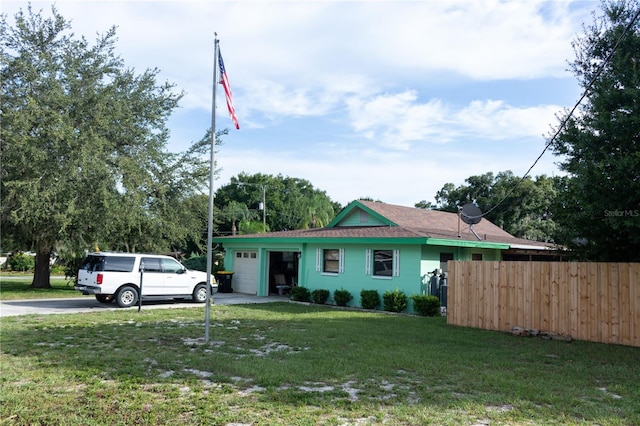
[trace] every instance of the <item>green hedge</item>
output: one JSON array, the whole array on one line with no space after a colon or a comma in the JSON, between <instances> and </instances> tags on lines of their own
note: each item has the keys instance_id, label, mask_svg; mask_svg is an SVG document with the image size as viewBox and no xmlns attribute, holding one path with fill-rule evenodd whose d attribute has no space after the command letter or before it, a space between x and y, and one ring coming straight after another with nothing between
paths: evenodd
<instances>
[{"instance_id":1,"label":"green hedge","mask_svg":"<svg viewBox=\"0 0 640 426\"><path fill-rule=\"evenodd\" d=\"M360 296L361 294L361 304L362 308L367 309L375 309L380 303L380 298L379 294L377 290L362 290Z\"/></svg>"},{"instance_id":2,"label":"green hedge","mask_svg":"<svg viewBox=\"0 0 640 426\"><path fill-rule=\"evenodd\" d=\"M401 312L406 309L408 300L408 298L406 294L398 289L394 291L388 291L383 294L383 303L385 311L394 312Z\"/></svg>"},{"instance_id":3,"label":"green hedge","mask_svg":"<svg viewBox=\"0 0 640 426\"><path fill-rule=\"evenodd\" d=\"M316 289L311 292L311 296L314 303L319 304L325 304L327 301L330 295L330 291L325 289Z\"/></svg>"},{"instance_id":4,"label":"green hedge","mask_svg":"<svg viewBox=\"0 0 640 426\"><path fill-rule=\"evenodd\" d=\"M308 302L310 299L311 294L309 290L309 289L306 288L301 286L295 286L291 288L290 293L290 299L294 301Z\"/></svg>"},{"instance_id":5,"label":"green hedge","mask_svg":"<svg viewBox=\"0 0 640 426\"><path fill-rule=\"evenodd\" d=\"M441 312L440 301L436 296L430 295L412 295L411 299L413 303L413 311L422 316L440 316Z\"/></svg>"},{"instance_id":6,"label":"green hedge","mask_svg":"<svg viewBox=\"0 0 640 426\"><path fill-rule=\"evenodd\" d=\"M333 298L338 306L347 306L347 304L351 301L353 297L349 291L342 289L338 290L336 290L335 289Z\"/></svg>"}]
</instances>

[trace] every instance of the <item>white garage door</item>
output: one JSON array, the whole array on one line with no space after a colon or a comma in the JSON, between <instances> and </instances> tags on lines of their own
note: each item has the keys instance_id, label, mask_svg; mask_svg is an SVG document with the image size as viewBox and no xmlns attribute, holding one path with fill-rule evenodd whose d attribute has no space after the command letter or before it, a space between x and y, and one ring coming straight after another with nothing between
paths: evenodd
<instances>
[{"instance_id":1,"label":"white garage door","mask_svg":"<svg viewBox=\"0 0 640 426\"><path fill-rule=\"evenodd\" d=\"M235 293L237 292L253 294L257 294L258 272L258 260L257 251L239 251L235 253L234 268L234 274L232 284Z\"/></svg>"}]
</instances>

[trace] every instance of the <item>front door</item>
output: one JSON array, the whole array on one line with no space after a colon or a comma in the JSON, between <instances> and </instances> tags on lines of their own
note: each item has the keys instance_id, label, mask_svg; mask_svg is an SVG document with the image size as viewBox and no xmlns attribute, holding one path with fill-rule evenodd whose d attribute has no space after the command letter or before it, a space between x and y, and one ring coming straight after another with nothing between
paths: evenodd
<instances>
[{"instance_id":1,"label":"front door","mask_svg":"<svg viewBox=\"0 0 640 426\"><path fill-rule=\"evenodd\" d=\"M276 251L269 252L269 294L282 294L283 290L287 291L290 287L298 285L298 272L299 252L289 251L278 252ZM284 280L284 287L280 283L283 278Z\"/></svg>"}]
</instances>

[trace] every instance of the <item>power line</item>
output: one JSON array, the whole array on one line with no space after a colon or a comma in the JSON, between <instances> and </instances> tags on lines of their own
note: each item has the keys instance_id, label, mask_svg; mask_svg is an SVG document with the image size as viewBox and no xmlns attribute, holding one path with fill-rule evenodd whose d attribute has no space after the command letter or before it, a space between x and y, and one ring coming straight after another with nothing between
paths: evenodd
<instances>
[{"instance_id":1,"label":"power line","mask_svg":"<svg viewBox=\"0 0 640 426\"><path fill-rule=\"evenodd\" d=\"M536 159L519 181L509 190L501 200L487 211L478 216L470 218L472 219L485 216L494 210L506 200L527 177L531 171L553 143L559 135L575 112L576 110L592 88L596 81L602 73L606 65L608 64L623 38L631 29L640 16L640 7L635 15L617 40L611 51L607 56L595 74L592 78L581 96L561 123L557 130Z\"/></svg>"}]
</instances>

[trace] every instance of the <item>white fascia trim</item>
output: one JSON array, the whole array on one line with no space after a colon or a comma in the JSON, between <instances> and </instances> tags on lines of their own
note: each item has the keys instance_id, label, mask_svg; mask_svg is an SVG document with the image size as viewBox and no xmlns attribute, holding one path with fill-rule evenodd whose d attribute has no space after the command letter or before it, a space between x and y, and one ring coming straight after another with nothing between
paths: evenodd
<instances>
[{"instance_id":1,"label":"white fascia trim","mask_svg":"<svg viewBox=\"0 0 640 426\"><path fill-rule=\"evenodd\" d=\"M520 249L539 250L553 250L553 248L552 247L544 246L524 245L514 244L516 245L510 245L510 248L515 249Z\"/></svg>"}]
</instances>

